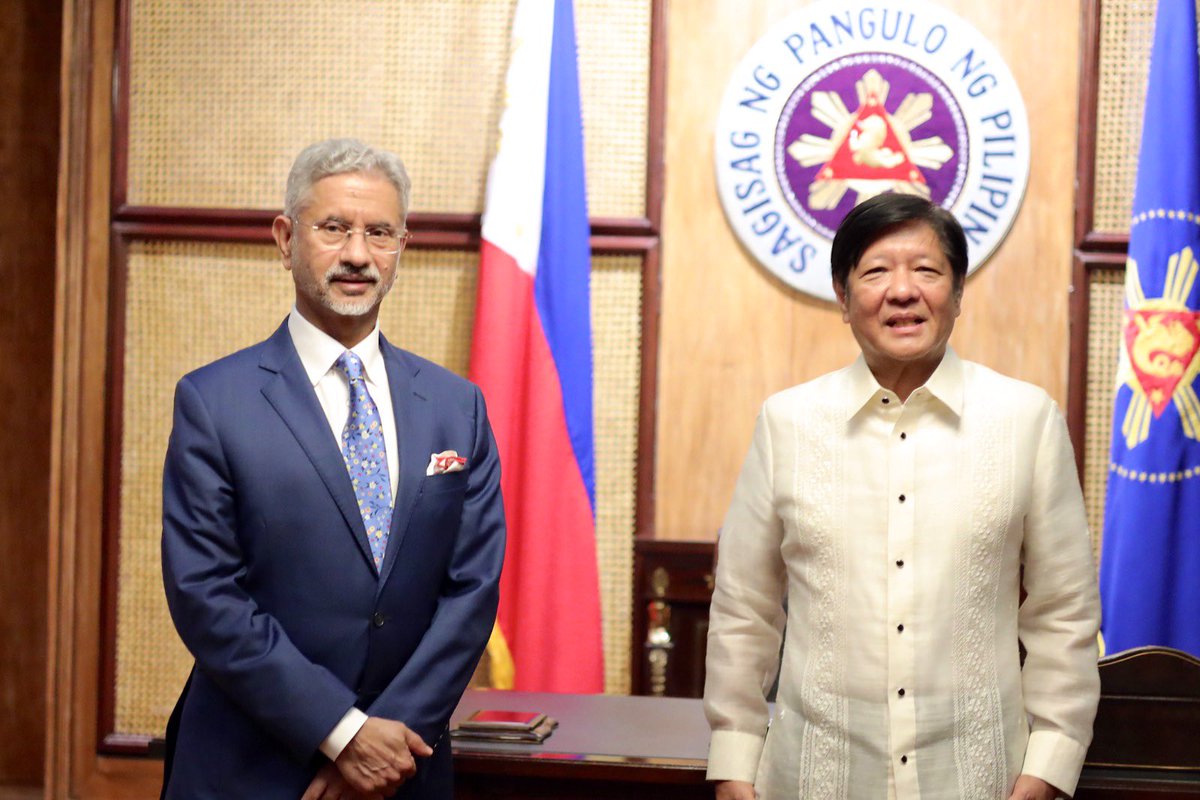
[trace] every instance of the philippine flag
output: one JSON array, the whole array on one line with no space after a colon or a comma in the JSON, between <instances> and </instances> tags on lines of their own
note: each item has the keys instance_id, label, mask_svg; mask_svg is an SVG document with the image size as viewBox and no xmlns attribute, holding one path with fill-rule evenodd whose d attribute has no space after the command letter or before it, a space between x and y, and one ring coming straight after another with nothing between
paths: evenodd
<instances>
[{"instance_id":1,"label":"philippine flag","mask_svg":"<svg viewBox=\"0 0 1200 800\"><path fill-rule=\"evenodd\" d=\"M499 148L488 176L476 310L469 374L484 392L500 453L508 538L497 628L490 646L493 683L499 688L559 692L599 692L605 688L596 544L590 304L590 253L576 47L572 0L519 0L515 13Z\"/></svg>"}]
</instances>

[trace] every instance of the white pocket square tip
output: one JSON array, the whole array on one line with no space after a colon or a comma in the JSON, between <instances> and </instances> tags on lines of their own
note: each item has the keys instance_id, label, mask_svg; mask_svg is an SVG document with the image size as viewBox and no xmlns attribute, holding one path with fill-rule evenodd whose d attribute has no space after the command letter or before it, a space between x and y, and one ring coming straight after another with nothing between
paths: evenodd
<instances>
[{"instance_id":1,"label":"white pocket square tip","mask_svg":"<svg viewBox=\"0 0 1200 800\"><path fill-rule=\"evenodd\" d=\"M448 450L438 453L432 453L425 475L430 476L461 471L465 469L467 461L466 457L460 457L455 450Z\"/></svg>"}]
</instances>

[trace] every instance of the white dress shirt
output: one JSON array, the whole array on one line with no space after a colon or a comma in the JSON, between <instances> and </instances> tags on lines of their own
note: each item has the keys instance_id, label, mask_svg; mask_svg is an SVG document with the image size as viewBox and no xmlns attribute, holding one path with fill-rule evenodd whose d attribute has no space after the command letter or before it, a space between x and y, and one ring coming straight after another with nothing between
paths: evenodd
<instances>
[{"instance_id":1,"label":"white dress shirt","mask_svg":"<svg viewBox=\"0 0 1200 800\"><path fill-rule=\"evenodd\" d=\"M340 450L342 433L349 415L350 388L348 380L343 372L333 365L347 348L305 318L294 307L288 319L289 332ZM385 364L379 345L379 328L377 323L373 330L360 342L350 349L362 360L368 391L378 410L383 431L393 502L396 496L399 463L397 441L397 430Z\"/></svg>"},{"instance_id":2,"label":"white dress shirt","mask_svg":"<svg viewBox=\"0 0 1200 800\"><path fill-rule=\"evenodd\" d=\"M289 333L330 427L331 432L340 451L342 433L349 415L350 387L345 374L333 365L346 350L343 345L318 328L293 307L288 319ZM368 391L378 410L384 438L393 505L396 495L399 463L397 439L397 430L385 364L379 345L379 328L377 324L367 337L350 349L362 360ZM367 714L352 707L319 747L330 760L334 761L367 720Z\"/></svg>"},{"instance_id":3,"label":"white dress shirt","mask_svg":"<svg viewBox=\"0 0 1200 800\"><path fill-rule=\"evenodd\" d=\"M969 800L1005 800L1021 772L1073 793L1091 733L1098 698L1097 645L1099 602L1091 547L1073 453L1061 413L1043 390L958 358L949 348L936 372L904 402L878 384L864 360L773 396L765 402L721 532L708 642L705 708L712 729L708 778L755 782L760 798L883 798ZM787 628L775 716L769 727L764 690L774 680L783 626ZM1018 637L1028 653L1022 670ZM1022 584L1029 595L1019 607Z\"/></svg>"}]
</instances>

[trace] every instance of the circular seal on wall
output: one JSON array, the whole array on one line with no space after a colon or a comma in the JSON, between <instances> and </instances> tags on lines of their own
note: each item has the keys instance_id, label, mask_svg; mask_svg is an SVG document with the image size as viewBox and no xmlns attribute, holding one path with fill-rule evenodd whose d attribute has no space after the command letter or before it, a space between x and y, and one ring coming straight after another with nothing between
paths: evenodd
<instances>
[{"instance_id":1,"label":"circular seal on wall","mask_svg":"<svg viewBox=\"0 0 1200 800\"><path fill-rule=\"evenodd\" d=\"M762 265L792 287L821 299L834 300L829 271L830 244L838 224L856 204L885 191L926 196L956 215L968 237L970 273L983 264L1004 239L1018 211L1028 181L1029 136L1026 112L1017 84L996 49L969 23L937 6L917 0L838 1L812 4L776 25L752 47L734 71L721 103L715 138L717 185L723 209L739 240Z\"/></svg>"}]
</instances>

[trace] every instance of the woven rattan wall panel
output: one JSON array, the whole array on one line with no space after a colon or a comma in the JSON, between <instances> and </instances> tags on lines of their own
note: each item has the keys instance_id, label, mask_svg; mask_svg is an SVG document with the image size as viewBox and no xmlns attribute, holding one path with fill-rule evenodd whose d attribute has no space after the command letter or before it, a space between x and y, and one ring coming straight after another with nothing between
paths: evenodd
<instances>
[{"instance_id":1,"label":"woven rattan wall panel","mask_svg":"<svg viewBox=\"0 0 1200 800\"><path fill-rule=\"evenodd\" d=\"M605 688L608 693L627 694L631 689L630 664L634 529L638 461L637 436L639 424L642 258L638 256L602 256L594 258L591 284L594 340L594 409L596 445L596 518L605 664Z\"/></svg>"},{"instance_id":2,"label":"woven rattan wall panel","mask_svg":"<svg viewBox=\"0 0 1200 800\"><path fill-rule=\"evenodd\" d=\"M645 216L647 130L648 114L651 8L649 0L575 0L588 187L589 209L592 216Z\"/></svg>"},{"instance_id":3,"label":"woven rattan wall panel","mask_svg":"<svg viewBox=\"0 0 1200 800\"><path fill-rule=\"evenodd\" d=\"M1101 7L1101 30L1096 140L1093 228L1106 232L1127 232L1130 220L1148 68L1148 58L1153 38L1154 0L1104 0Z\"/></svg>"},{"instance_id":4,"label":"woven rattan wall panel","mask_svg":"<svg viewBox=\"0 0 1200 800\"><path fill-rule=\"evenodd\" d=\"M132 204L196 207L277 208L290 161L304 145L327 136L352 135L394 150L404 158L414 178L414 211L479 213L488 164L495 151L514 0L408 0L404 3L346 0L333 8L316 0L282 3L268 0L131 0L127 201ZM576 5L590 210L593 216L642 217L645 213L650 17L650 0L580 0Z\"/></svg>"},{"instance_id":5,"label":"woven rattan wall panel","mask_svg":"<svg viewBox=\"0 0 1200 800\"><path fill-rule=\"evenodd\" d=\"M159 558L161 523L161 467L169 430L174 382L187 371L268 336L286 315L292 296L291 281L279 266L273 246L150 241L130 245L127 283L117 611L115 733L160 736L191 660L173 632L163 596ZM640 365L641 258L632 256L600 256L593 263L595 350L598 544L601 575L607 690L629 692L630 608ZM390 340L463 374L467 368L478 255L472 252L411 250L404 255L401 272L381 315L381 326Z\"/></svg>"},{"instance_id":6,"label":"woven rattan wall panel","mask_svg":"<svg viewBox=\"0 0 1200 800\"><path fill-rule=\"evenodd\" d=\"M1089 278L1089 297L1088 340L1083 485L1088 520L1098 561L1102 537L1106 488L1109 469L1113 406L1120 339L1121 322L1124 306L1123 269L1101 269L1092 271Z\"/></svg>"},{"instance_id":7,"label":"woven rattan wall panel","mask_svg":"<svg viewBox=\"0 0 1200 800\"><path fill-rule=\"evenodd\" d=\"M178 244L152 244L131 246L127 286L120 511L115 732L160 735L190 665L190 659L174 634L163 596L159 550L161 527L161 471L170 425L174 384L185 372L266 337L277 326L291 304L290 282L270 247Z\"/></svg>"}]
</instances>

